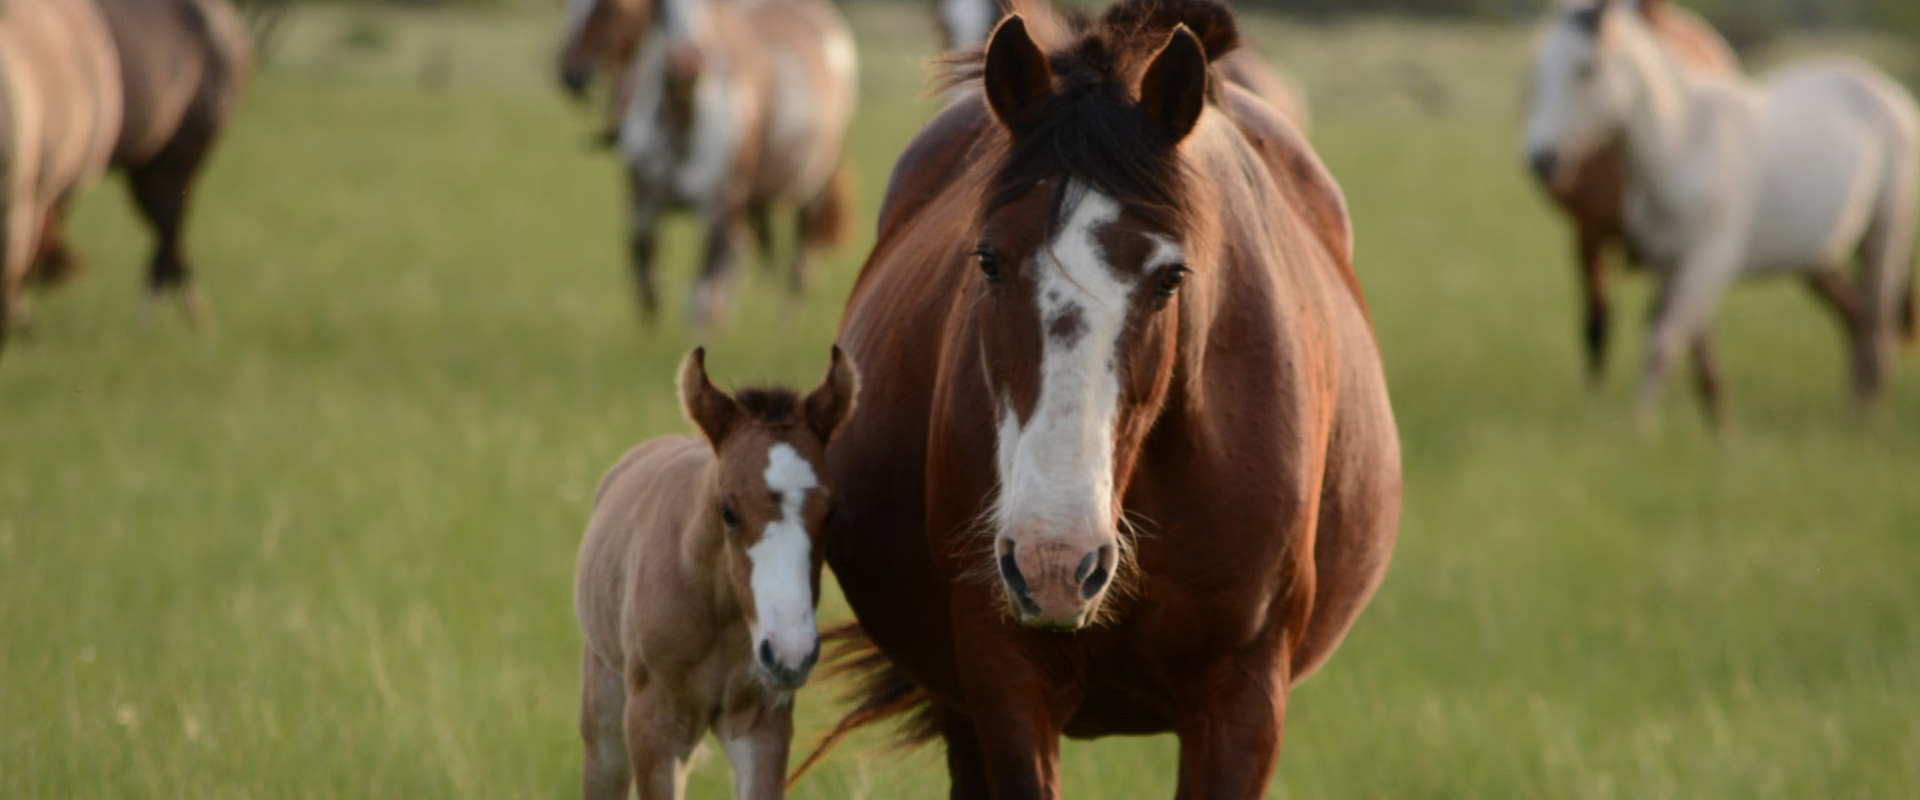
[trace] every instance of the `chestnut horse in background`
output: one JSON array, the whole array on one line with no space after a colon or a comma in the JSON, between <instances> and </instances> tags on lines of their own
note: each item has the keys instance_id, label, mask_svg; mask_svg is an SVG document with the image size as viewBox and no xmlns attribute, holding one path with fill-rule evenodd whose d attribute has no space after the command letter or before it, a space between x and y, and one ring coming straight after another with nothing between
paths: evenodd
<instances>
[{"instance_id":1,"label":"chestnut horse in background","mask_svg":"<svg viewBox=\"0 0 1920 800\"><path fill-rule=\"evenodd\" d=\"M979 88L951 104L908 145L891 175L874 248L845 310L838 341L863 366L862 410L847 421L828 453L838 512L825 533L826 556L871 645L833 659L865 672L864 700L836 732L907 712L914 734L944 738L954 797L1057 798L1058 738L1174 732L1180 739L1180 797L1260 797L1279 753L1287 693L1328 659L1382 579L1396 535L1401 495L1400 454L1380 358L1351 261L1352 241L1342 193L1297 129L1251 93L1220 79L1216 59L1238 44L1233 14L1214 0L1126 0L1085 25L1014 15L998 25L986 49L949 58L950 79Z\"/></svg>"},{"instance_id":2,"label":"chestnut horse in background","mask_svg":"<svg viewBox=\"0 0 1920 800\"><path fill-rule=\"evenodd\" d=\"M696 322L711 325L724 313L733 278L742 223L756 233L763 258L771 247L770 213L777 206L797 209L798 240L789 263L789 290L796 298L804 289L809 255L838 241L845 231L846 189L841 167L843 141L854 110L856 68L853 39L838 11L825 0L670 0L656 7L650 0L571 0L569 39L562 52L562 78L568 87L583 86L597 64L625 50L631 57L613 94L620 105L616 142L629 170L631 260L643 318L651 319L657 311L658 293L653 271L659 219L670 210L689 210L699 215L705 228L705 256L690 303ZM635 36L609 27L644 25Z\"/></svg>"},{"instance_id":3,"label":"chestnut horse in background","mask_svg":"<svg viewBox=\"0 0 1920 800\"><path fill-rule=\"evenodd\" d=\"M176 291L190 320L197 317L201 304L182 250L182 228L193 185L209 151L230 120L254 62L253 41L243 18L227 0L94 0L110 30L123 89L118 136L112 154L112 164L125 172L132 197L157 236L148 271L148 309L164 294ZM54 284L81 270L80 258L60 239L56 220L49 224L36 276Z\"/></svg>"},{"instance_id":4,"label":"chestnut horse in background","mask_svg":"<svg viewBox=\"0 0 1920 800\"><path fill-rule=\"evenodd\" d=\"M57 229L60 213L75 194L95 182L106 169L121 129L122 82L108 26L92 0L9 0L0 16L0 345L23 309L22 284L35 263L59 253Z\"/></svg>"},{"instance_id":5,"label":"chestnut horse in background","mask_svg":"<svg viewBox=\"0 0 1920 800\"><path fill-rule=\"evenodd\" d=\"M1244 42L1239 48L1221 57L1219 66L1222 78L1253 92L1305 133L1310 129L1310 111L1305 91L1293 76L1257 54ZM1032 14L1045 3L1039 0L936 0L935 12L943 38L949 51L984 46L988 34L1007 10Z\"/></svg>"},{"instance_id":6,"label":"chestnut horse in background","mask_svg":"<svg viewBox=\"0 0 1920 800\"><path fill-rule=\"evenodd\" d=\"M1584 295L1583 337L1590 380L1597 381L1603 376L1610 331L1609 276L1605 261L1605 248L1614 241L1625 244L1629 262L1638 261L1633 244L1629 241L1622 220L1626 167L1619 143L1613 143L1573 166L1534 162L1529 165L1555 201L1575 224L1577 256ZM1741 68L1731 47L1706 21L1693 12L1670 5L1666 0L1640 0L1636 7L1678 65L1701 74L1737 74Z\"/></svg>"}]
</instances>

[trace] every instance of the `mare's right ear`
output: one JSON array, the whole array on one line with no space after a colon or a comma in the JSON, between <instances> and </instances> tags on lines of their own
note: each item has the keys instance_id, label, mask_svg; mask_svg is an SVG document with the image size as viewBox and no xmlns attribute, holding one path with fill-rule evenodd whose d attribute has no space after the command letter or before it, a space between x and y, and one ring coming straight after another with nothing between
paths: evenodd
<instances>
[{"instance_id":1,"label":"mare's right ear","mask_svg":"<svg viewBox=\"0 0 1920 800\"><path fill-rule=\"evenodd\" d=\"M989 104L998 120L1016 135L1023 133L1035 123L1053 93L1049 59L1031 37L1023 18L1015 13L1007 17L992 33L987 47L983 75L984 91Z\"/></svg>"},{"instance_id":2,"label":"mare's right ear","mask_svg":"<svg viewBox=\"0 0 1920 800\"><path fill-rule=\"evenodd\" d=\"M708 378L704 365L704 347L694 349L683 362L677 380L683 412L688 419L698 426L716 453L740 414L733 399L713 386Z\"/></svg>"}]
</instances>

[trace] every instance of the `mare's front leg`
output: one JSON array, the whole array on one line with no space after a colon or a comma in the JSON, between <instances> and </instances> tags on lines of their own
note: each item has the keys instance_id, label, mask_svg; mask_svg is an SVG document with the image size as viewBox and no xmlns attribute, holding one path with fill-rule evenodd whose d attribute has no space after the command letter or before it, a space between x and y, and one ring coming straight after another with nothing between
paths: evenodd
<instances>
[{"instance_id":1,"label":"mare's front leg","mask_svg":"<svg viewBox=\"0 0 1920 800\"><path fill-rule=\"evenodd\" d=\"M1636 402L1636 416L1643 429L1650 428L1656 417L1656 405L1670 367L1683 349L1695 343L1702 335L1718 301L1741 270L1745 233L1723 225L1720 231L1705 236L1691 247L1676 269L1666 271L1653 311L1646 361Z\"/></svg>"},{"instance_id":2,"label":"mare's front leg","mask_svg":"<svg viewBox=\"0 0 1920 800\"><path fill-rule=\"evenodd\" d=\"M738 800L778 800L784 796L790 743L792 736L792 701L789 697L784 703L777 703L769 699L724 714L715 729L732 771L734 797Z\"/></svg>"},{"instance_id":3,"label":"mare's front leg","mask_svg":"<svg viewBox=\"0 0 1920 800\"><path fill-rule=\"evenodd\" d=\"M955 608L981 608L980 620L956 613L955 634L957 657L962 665L961 678L977 746L975 758L984 769L993 800L1053 800L1061 795L1058 780L1058 741L1066 719L1083 695L1079 685L1060 685L1043 677L1069 671L1062 669L1045 670L1030 661L1019 640L1031 637L1051 637L1059 635L1014 628L999 617L995 598L970 597L956 598ZM955 776L954 797L960 798L960 776Z\"/></svg>"},{"instance_id":4,"label":"mare's front leg","mask_svg":"<svg viewBox=\"0 0 1920 800\"><path fill-rule=\"evenodd\" d=\"M1179 699L1181 716L1176 720L1176 732L1181 745L1176 800L1232 800L1263 797L1281 746L1289 669L1285 648L1268 647L1220 662L1188 682L1189 691Z\"/></svg>"},{"instance_id":5,"label":"mare's front leg","mask_svg":"<svg viewBox=\"0 0 1920 800\"><path fill-rule=\"evenodd\" d=\"M639 800L681 800L693 754L706 728L706 715L679 702L665 686L629 675L624 726L629 759Z\"/></svg>"}]
</instances>

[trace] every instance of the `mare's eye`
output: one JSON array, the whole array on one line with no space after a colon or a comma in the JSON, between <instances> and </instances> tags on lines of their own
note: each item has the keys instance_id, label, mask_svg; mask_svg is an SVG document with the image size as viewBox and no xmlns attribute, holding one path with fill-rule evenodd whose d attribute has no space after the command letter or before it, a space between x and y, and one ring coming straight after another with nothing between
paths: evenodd
<instances>
[{"instance_id":1,"label":"mare's eye","mask_svg":"<svg viewBox=\"0 0 1920 800\"><path fill-rule=\"evenodd\" d=\"M973 254L983 275L990 285L998 285L1004 280L1003 268L997 255L986 248L981 248Z\"/></svg>"},{"instance_id":2,"label":"mare's eye","mask_svg":"<svg viewBox=\"0 0 1920 800\"><path fill-rule=\"evenodd\" d=\"M831 524L834 520L837 513L837 505L830 505L822 519L821 525L824 527Z\"/></svg>"},{"instance_id":3,"label":"mare's eye","mask_svg":"<svg viewBox=\"0 0 1920 800\"><path fill-rule=\"evenodd\" d=\"M722 503L720 507L720 513L723 524L730 530L738 526L738 519L730 505Z\"/></svg>"},{"instance_id":4,"label":"mare's eye","mask_svg":"<svg viewBox=\"0 0 1920 800\"><path fill-rule=\"evenodd\" d=\"M1174 265L1163 270L1155 290L1157 296L1163 298L1171 298L1181 286L1190 270L1183 265Z\"/></svg>"}]
</instances>

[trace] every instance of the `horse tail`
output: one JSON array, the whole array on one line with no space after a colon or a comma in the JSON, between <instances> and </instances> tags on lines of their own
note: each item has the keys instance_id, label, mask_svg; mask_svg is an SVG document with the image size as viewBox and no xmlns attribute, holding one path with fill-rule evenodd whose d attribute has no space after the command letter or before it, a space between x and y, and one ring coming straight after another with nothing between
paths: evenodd
<instances>
[{"instance_id":1,"label":"horse tail","mask_svg":"<svg viewBox=\"0 0 1920 800\"><path fill-rule=\"evenodd\" d=\"M819 195L802 209L800 223L802 240L805 245L816 247L828 247L836 245L844 240L848 229L847 212L849 185L843 168L835 171Z\"/></svg>"},{"instance_id":2,"label":"horse tail","mask_svg":"<svg viewBox=\"0 0 1920 800\"><path fill-rule=\"evenodd\" d=\"M836 745L855 731L886 720L903 717L895 743L902 750L926 743L938 735L928 694L880 652L855 621L826 630L821 637L827 648L825 676L830 679L846 678L854 683L843 699L857 704L816 744L812 752L790 775L786 785L789 790Z\"/></svg>"}]
</instances>

